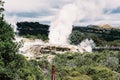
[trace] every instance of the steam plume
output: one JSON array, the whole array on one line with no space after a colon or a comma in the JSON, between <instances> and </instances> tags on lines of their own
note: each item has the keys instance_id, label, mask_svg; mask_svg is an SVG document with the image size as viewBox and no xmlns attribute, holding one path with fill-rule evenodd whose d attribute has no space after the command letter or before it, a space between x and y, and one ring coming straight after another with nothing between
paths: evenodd
<instances>
[{"instance_id":1,"label":"steam plume","mask_svg":"<svg viewBox=\"0 0 120 80\"><path fill-rule=\"evenodd\" d=\"M69 4L69 5L64 6L61 10L58 16L57 17L51 24L49 36L49 43L54 44L61 44L59 45L63 44L67 44L68 40L67 42L67 39L69 36L72 30L72 25L74 22L75 20L76 22L77 17L77 13L76 13L78 10L77 6L73 4Z\"/></svg>"},{"instance_id":2,"label":"steam plume","mask_svg":"<svg viewBox=\"0 0 120 80\"><path fill-rule=\"evenodd\" d=\"M102 18L105 10L110 10L115 8L119 6L118 5L120 3L116 3L118 2L118 0L114 0L116 1L112 3L113 5L114 3L114 6L111 5L111 3L109 0L75 0L75 3L72 4L68 4L64 6L63 7L60 11L58 15L55 20L52 21L50 29L49 38L49 43L54 44L68 44L68 41L67 40L72 30L72 26L75 21L79 21L79 20L88 18L88 20L92 20L93 22L97 17L97 19L101 19L101 16ZM110 6L111 7L106 7L106 6ZM115 6L115 4L117 5L118 6ZM94 15L91 15L92 14Z\"/></svg>"}]
</instances>

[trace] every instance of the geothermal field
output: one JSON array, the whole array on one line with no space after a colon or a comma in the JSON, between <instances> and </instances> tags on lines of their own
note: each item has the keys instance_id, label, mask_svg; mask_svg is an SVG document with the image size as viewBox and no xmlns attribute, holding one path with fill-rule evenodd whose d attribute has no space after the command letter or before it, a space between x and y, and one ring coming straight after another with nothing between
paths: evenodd
<instances>
[{"instance_id":1,"label":"geothermal field","mask_svg":"<svg viewBox=\"0 0 120 80\"><path fill-rule=\"evenodd\" d=\"M0 0L0 80L120 80L120 0Z\"/></svg>"},{"instance_id":2,"label":"geothermal field","mask_svg":"<svg viewBox=\"0 0 120 80\"><path fill-rule=\"evenodd\" d=\"M58 15L56 15L54 20L51 23L49 30L49 34L48 36L49 40L48 42L44 42L44 41L38 39L34 40L30 40L25 38L19 37L21 36L16 35L16 41L21 43L22 45L22 46L19 50L19 52L27 57L32 57L39 56L43 53L56 53L73 52L81 52L79 53L88 52L92 52L92 48L95 47L95 44L93 40L91 39L86 39L82 41L82 42L78 44L80 45L73 45L69 44L69 39L68 39L70 34L71 34L73 26L72 26L75 21L80 20L77 18L78 14L76 12L78 11L78 7L77 6L73 4L69 4L69 5L64 6L60 11ZM13 29L16 31L17 34L19 32L15 29Z\"/></svg>"},{"instance_id":3,"label":"geothermal field","mask_svg":"<svg viewBox=\"0 0 120 80\"><path fill-rule=\"evenodd\" d=\"M48 38L49 38L47 42L45 42L39 39L32 40L26 39L28 38L23 38L18 35L16 35L16 41L21 43L22 45L22 46L19 50L19 52L27 57L30 57L41 56L42 53L57 53L74 52L81 52L79 53L88 52L92 52L92 48L96 47L95 46L95 44L93 40L87 38L82 41L77 45L71 45L70 42L69 37L72 32L73 28L73 24L78 21L82 19L89 14L85 14L83 14L87 11L89 13L89 12L93 12L93 13L97 11L93 9L95 8L90 7L88 11L88 6L78 6L78 4L69 4L64 6L63 6L59 12L54 18L51 22L49 29L49 31ZM14 30L17 34L19 33L16 28L16 26ZM96 6L96 4L93 5ZM83 7L84 9L84 10L82 9ZM102 8L100 9L105 9L103 8ZM98 14L100 13L99 11ZM93 17L92 15L91 17Z\"/></svg>"},{"instance_id":4,"label":"geothermal field","mask_svg":"<svg viewBox=\"0 0 120 80\"><path fill-rule=\"evenodd\" d=\"M54 54L58 53L73 52L81 52L79 53L88 52L92 52L92 47L96 46L95 45L93 41L94 40L90 40L86 39L81 42L80 45L76 45L78 46L68 44L64 45L59 45L55 44L45 43L42 41L37 39L35 40L29 40L25 38L22 38L20 43L22 43L22 46L19 50L19 52L27 57L32 57L30 58L35 57L41 56L41 54L51 53Z\"/></svg>"},{"instance_id":5,"label":"geothermal field","mask_svg":"<svg viewBox=\"0 0 120 80\"><path fill-rule=\"evenodd\" d=\"M56 53L56 52L60 53L69 52L82 52L80 53L87 52L92 52L92 48L95 47L95 44L93 40L91 39L87 39L87 38L82 41L77 45L72 45L68 42L70 42L69 37L72 32L73 26L74 24L79 22L82 23L82 21L85 21L85 19L89 19L86 21L92 21L88 24L91 24L96 21L99 21L94 24L98 24L101 23L100 19L106 15L104 15L102 14L106 12L104 11L110 10L115 8L120 4L116 2L118 1L117 0L113 3L112 3L109 1L108 0L104 1L89 0L79 1L76 0L74 3L70 3L65 5L60 8L60 10L57 10L57 14L55 14L53 18L51 20L49 30L48 38L49 38L47 42L45 42L41 40L30 40L23 38L18 35L16 35L16 41L21 43L22 45L23 46L19 49L20 53L21 53L29 57L29 56L33 56L35 54L39 54L49 52ZM14 31L17 33L19 33L16 28L18 27L15 27ZM108 20L109 18L109 16L104 19ZM109 6L111 7L106 7ZM112 6L113 5L115 6Z\"/></svg>"}]
</instances>

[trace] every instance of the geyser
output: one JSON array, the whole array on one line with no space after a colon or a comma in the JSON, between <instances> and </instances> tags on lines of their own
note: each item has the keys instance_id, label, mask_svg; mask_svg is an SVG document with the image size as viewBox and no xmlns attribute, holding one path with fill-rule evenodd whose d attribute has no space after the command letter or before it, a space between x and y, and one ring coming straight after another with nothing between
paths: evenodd
<instances>
[{"instance_id":1,"label":"geyser","mask_svg":"<svg viewBox=\"0 0 120 80\"><path fill-rule=\"evenodd\" d=\"M87 52L92 52L92 47L95 47L94 41L87 39L83 40L80 44L75 46L76 45L65 45L68 44L68 38L72 30L72 26L74 23L74 22L87 19L88 20L95 20L97 16L99 20L100 19L104 17L102 16L101 16L104 12L105 11L110 10L118 8L116 7L120 4L119 2L118 4L119 0L115 0L112 2L108 0L73 0L76 2L72 4L68 4L64 6L63 7L55 18L51 23L51 26L49 30L50 31L49 36L49 43L45 43L40 40L32 40L32 41L28 39L23 38L18 36L16 37L16 41L18 42L22 41L24 44L22 45L24 46L19 49L19 53L20 53L29 58L34 58L42 56L42 53L61 53L61 52L63 53L68 51L73 52L82 52L80 53ZM16 27L14 27L14 31L17 32ZM98 14L96 15L91 15L93 14ZM54 45L55 43L57 45ZM112 5L115 4L114 6ZM13 22L15 22L14 20ZM51 44L49 44L50 42ZM53 45L51 45L52 43ZM106 7L107 6L109 7ZM15 18L16 20L16 17ZM44 54L43 55L44 57Z\"/></svg>"},{"instance_id":2,"label":"geyser","mask_svg":"<svg viewBox=\"0 0 120 80\"><path fill-rule=\"evenodd\" d=\"M115 0L112 2L108 0L74 0L73 4L67 4L64 6L63 7L55 18L51 23L51 26L49 30L50 31L49 36L49 43L53 44L57 44L58 46L58 44L62 45L64 44L68 44L68 40L67 40L69 35L71 32L73 23L76 21L85 20L89 20L89 21L91 20L92 21L101 19L103 16L101 15L103 15L105 11L113 9L116 9L118 7L119 3L118 4L119 0ZM98 24L100 23L96 23L94 24ZM94 15L95 14L97 15Z\"/></svg>"},{"instance_id":3,"label":"geyser","mask_svg":"<svg viewBox=\"0 0 120 80\"><path fill-rule=\"evenodd\" d=\"M60 11L59 15L57 17L56 15L55 21L54 19L51 23L51 26L49 30L50 31L49 36L49 43L52 44L63 45L68 44L68 38L72 30L72 26L75 21L76 21L77 17L77 13L76 13L78 10L77 6L74 4L67 4L69 5L65 5Z\"/></svg>"}]
</instances>

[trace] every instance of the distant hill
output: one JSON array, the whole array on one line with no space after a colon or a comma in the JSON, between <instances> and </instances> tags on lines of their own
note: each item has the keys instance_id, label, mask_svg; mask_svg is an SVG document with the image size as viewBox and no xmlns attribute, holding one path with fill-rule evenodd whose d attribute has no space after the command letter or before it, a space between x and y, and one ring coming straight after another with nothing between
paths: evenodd
<instances>
[{"instance_id":1,"label":"distant hill","mask_svg":"<svg viewBox=\"0 0 120 80\"><path fill-rule=\"evenodd\" d=\"M103 24L105 25L99 26L100 28L109 29L113 28L120 29L120 26L112 26L108 24Z\"/></svg>"},{"instance_id":2,"label":"distant hill","mask_svg":"<svg viewBox=\"0 0 120 80\"><path fill-rule=\"evenodd\" d=\"M17 24L17 30L19 31L19 35L28 35L26 34L34 35L41 34L48 35L49 31L48 32L49 26L44 24L40 24L39 22L17 22L16 26Z\"/></svg>"},{"instance_id":3,"label":"distant hill","mask_svg":"<svg viewBox=\"0 0 120 80\"><path fill-rule=\"evenodd\" d=\"M104 24L106 25L100 26L102 28L109 29L114 28L110 25L108 24Z\"/></svg>"},{"instance_id":4,"label":"distant hill","mask_svg":"<svg viewBox=\"0 0 120 80\"><path fill-rule=\"evenodd\" d=\"M116 43L120 41L115 42L117 41L114 40L120 40L120 27L112 27L111 25L107 24L106 24L102 26L95 25L81 26L73 26L73 31L76 30L80 31L81 32L85 35L86 38L94 38L95 40L97 39L96 43L100 43L97 45L101 45L101 43L102 41L104 46L104 42L116 41L114 42ZM37 38L42 38L40 39L44 40L48 39L49 29L50 26L49 25L41 24L37 22L18 22L17 25L18 27L17 28L19 32L19 35L29 37L31 37L31 34L33 39L34 37L35 35L36 37Z\"/></svg>"}]
</instances>

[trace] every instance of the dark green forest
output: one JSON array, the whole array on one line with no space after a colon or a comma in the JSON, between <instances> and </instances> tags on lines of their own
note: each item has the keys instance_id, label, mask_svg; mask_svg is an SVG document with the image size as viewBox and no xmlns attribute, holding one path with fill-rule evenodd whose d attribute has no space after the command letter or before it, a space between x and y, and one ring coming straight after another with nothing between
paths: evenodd
<instances>
[{"instance_id":1,"label":"dark green forest","mask_svg":"<svg viewBox=\"0 0 120 80\"><path fill-rule=\"evenodd\" d=\"M43 41L48 39L48 37L49 29L48 31L49 27L48 25L44 25L37 22L17 22L16 26L17 25L18 26L17 30L19 31L19 35L24 37L31 38L35 38L33 39L38 38L43 40Z\"/></svg>"},{"instance_id":2,"label":"dark green forest","mask_svg":"<svg viewBox=\"0 0 120 80\"><path fill-rule=\"evenodd\" d=\"M77 45L78 44L84 39L88 38L89 40L89 38L93 39L97 46L120 46L120 29L113 28L109 29L101 28L99 26L93 25L90 25L86 26L73 26L73 29L69 39L70 39L70 43L73 44ZM41 23L35 22L19 22L16 24L18 27L19 35L23 36L24 37L36 39L35 38L41 39L45 41L46 40L48 40L49 29L49 25L39 24Z\"/></svg>"}]
</instances>

